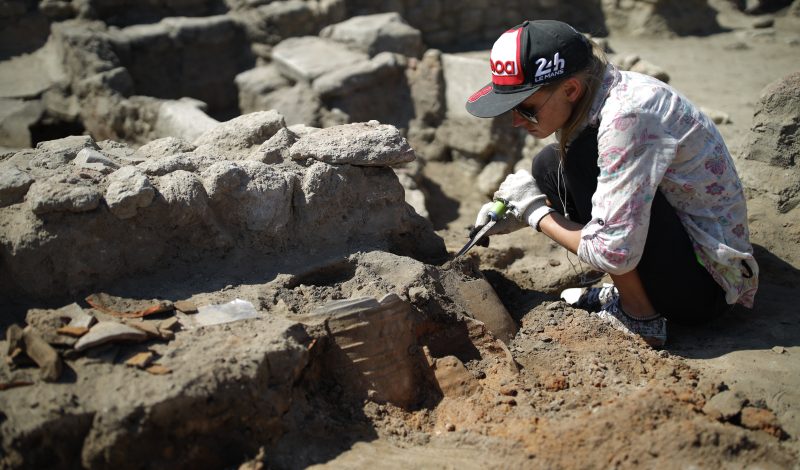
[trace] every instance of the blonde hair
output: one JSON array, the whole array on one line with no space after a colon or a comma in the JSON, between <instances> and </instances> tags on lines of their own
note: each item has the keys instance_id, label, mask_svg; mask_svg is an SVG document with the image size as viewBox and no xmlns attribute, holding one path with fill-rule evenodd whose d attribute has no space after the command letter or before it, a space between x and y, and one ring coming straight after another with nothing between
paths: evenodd
<instances>
[{"instance_id":1,"label":"blonde hair","mask_svg":"<svg viewBox=\"0 0 800 470\"><path fill-rule=\"evenodd\" d=\"M583 86L583 94L577 101L568 120L557 134L562 159L566 158L566 151L569 143L577 132L581 131L588 117L595 95L603 80L608 63L608 59L602 48L595 41L589 40L592 47L592 53L589 58L589 62L585 68L569 78L573 77L579 80ZM553 85L558 86L563 80Z\"/></svg>"}]
</instances>

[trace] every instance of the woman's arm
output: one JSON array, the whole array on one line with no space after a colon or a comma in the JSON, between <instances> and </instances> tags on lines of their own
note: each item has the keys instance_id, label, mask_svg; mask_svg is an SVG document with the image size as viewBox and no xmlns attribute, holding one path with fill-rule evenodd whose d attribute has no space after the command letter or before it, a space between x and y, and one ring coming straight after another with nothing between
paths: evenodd
<instances>
[{"instance_id":1,"label":"woman's arm","mask_svg":"<svg viewBox=\"0 0 800 470\"><path fill-rule=\"evenodd\" d=\"M539 227L542 232L557 243L572 252L577 253L583 227L583 225L568 219L562 215L556 212L551 212L542 218L539 222Z\"/></svg>"}]
</instances>

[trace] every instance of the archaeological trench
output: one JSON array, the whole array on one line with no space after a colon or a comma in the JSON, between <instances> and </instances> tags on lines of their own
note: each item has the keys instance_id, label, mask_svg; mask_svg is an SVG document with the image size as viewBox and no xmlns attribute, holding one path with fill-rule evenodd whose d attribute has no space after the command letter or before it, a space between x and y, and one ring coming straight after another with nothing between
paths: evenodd
<instances>
[{"instance_id":1,"label":"archaeological trench","mask_svg":"<svg viewBox=\"0 0 800 470\"><path fill-rule=\"evenodd\" d=\"M534 270L503 271L521 256L519 249L483 250L453 260L468 223L452 228L461 238L445 235L459 203L431 181L427 168L469 168L476 191L488 198L506 174L527 163L540 144L499 120L471 119L462 108L465 97L485 81L484 52L500 31L525 16L567 20L602 42L615 31L662 37L712 34L720 30L714 5L725 3L749 12L799 15L798 2L590 1L561 2L509 0L500 12L487 1L231 0L11 0L0 3L0 324L4 333L0 371L0 467L121 469L366 467L507 468L710 468L797 468L797 423L767 402L730 391L723 382L706 379L677 355L653 350L558 300L557 291L578 282L566 263L550 259L556 277L537 283ZM778 77L758 102L746 153L737 157L750 195L789 218L800 200L799 151L800 73ZM668 72L643 59L611 55L618 65L669 80Z\"/></svg>"}]
</instances>

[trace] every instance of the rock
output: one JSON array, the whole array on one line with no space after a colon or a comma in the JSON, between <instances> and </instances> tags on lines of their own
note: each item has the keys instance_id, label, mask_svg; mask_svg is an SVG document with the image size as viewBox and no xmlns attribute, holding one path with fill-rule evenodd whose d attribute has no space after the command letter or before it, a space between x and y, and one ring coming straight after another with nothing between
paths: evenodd
<instances>
[{"instance_id":1,"label":"rock","mask_svg":"<svg viewBox=\"0 0 800 470\"><path fill-rule=\"evenodd\" d=\"M263 97L273 92L284 90L292 86L292 82L283 76L274 64L262 66L248 70L237 75L235 81L238 89L239 103L239 108L243 114L263 110L271 109L268 104L264 103Z\"/></svg>"},{"instance_id":2,"label":"rock","mask_svg":"<svg viewBox=\"0 0 800 470\"><path fill-rule=\"evenodd\" d=\"M89 148L85 148L80 151L72 161L72 164L82 168L91 169L107 175L115 170L120 168L119 164L108 158L98 151Z\"/></svg>"},{"instance_id":3,"label":"rock","mask_svg":"<svg viewBox=\"0 0 800 470\"><path fill-rule=\"evenodd\" d=\"M739 415L745 403L744 399L734 392L730 390L726 390L715 395L707 402L703 408L703 412L707 415L715 419L722 421L728 421Z\"/></svg>"},{"instance_id":4,"label":"rock","mask_svg":"<svg viewBox=\"0 0 800 470\"><path fill-rule=\"evenodd\" d=\"M658 79L666 83L668 83L670 79L669 74L660 67L650 62L643 59L639 56L634 54L626 56L620 59L618 65L620 69L644 74Z\"/></svg>"},{"instance_id":5,"label":"rock","mask_svg":"<svg viewBox=\"0 0 800 470\"><path fill-rule=\"evenodd\" d=\"M326 73L315 80L312 86L313 90L324 99L346 96L358 92L363 89L372 86L377 82L385 86L382 82L387 81L388 76L395 74L402 74L406 66L396 55L389 53L382 53L368 61L364 61L341 67Z\"/></svg>"},{"instance_id":6,"label":"rock","mask_svg":"<svg viewBox=\"0 0 800 470\"><path fill-rule=\"evenodd\" d=\"M478 175L476 185L478 190L483 194L490 197L493 195L505 178L511 171L513 162L509 157L497 158L489 162Z\"/></svg>"},{"instance_id":7,"label":"rock","mask_svg":"<svg viewBox=\"0 0 800 470\"><path fill-rule=\"evenodd\" d=\"M71 160L75 158L79 152L85 148L95 150L99 150L99 148L94 140L89 136L71 136L63 138L38 143L36 148L47 152L60 154L65 156L67 160Z\"/></svg>"},{"instance_id":8,"label":"rock","mask_svg":"<svg viewBox=\"0 0 800 470\"><path fill-rule=\"evenodd\" d=\"M476 91L487 85L490 81L490 72L488 68L487 60L484 60L452 54L441 54L441 63L444 85L444 99L447 118L475 118L466 111L465 106L468 97Z\"/></svg>"},{"instance_id":9,"label":"rock","mask_svg":"<svg viewBox=\"0 0 800 470\"><path fill-rule=\"evenodd\" d=\"M44 181L36 181L30 188L26 197L32 211L38 215L56 212L84 212L93 210L97 208L101 199L101 195L96 187L69 183L61 177L57 176Z\"/></svg>"},{"instance_id":10,"label":"rock","mask_svg":"<svg viewBox=\"0 0 800 470\"><path fill-rule=\"evenodd\" d=\"M39 366L43 380L50 382L54 382L58 380L62 373L63 365L60 357L56 351L32 328L29 326L23 330L23 338L25 346L25 353Z\"/></svg>"},{"instance_id":11,"label":"rock","mask_svg":"<svg viewBox=\"0 0 800 470\"><path fill-rule=\"evenodd\" d=\"M13 324L8 326L5 333L6 337L7 346L7 350L6 352L8 356L11 356L13 352L17 349L24 349L24 335L23 330L18 324Z\"/></svg>"},{"instance_id":12,"label":"rock","mask_svg":"<svg viewBox=\"0 0 800 470\"><path fill-rule=\"evenodd\" d=\"M89 329L88 327L65 326L59 328L56 330L58 334L66 335L74 338L78 338L88 333Z\"/></svg>"},{"instance_id":13,"label":"rock","mask_svg":"<svg viewBox=\"0 0 800 470\"><path fill-rule=\"evenodd\" d=\"M146 176L140 169L130 166L126 166L112 173L108 179L109 183L105 195L105 199L111 213L122 220L134 217L140 208L148 207L152 202L155 196L155 190Z\"/></svg>"},{"instance_id":14,"label":"rock","mask_svg":"<svg viewBox=\"0 0 800 470\"><path fill-rule=\"evenodd\" d=\"M240 166L233 162L223 161L212 165L202 173L204 187L211 201L219 200L222 196L239 190L250 179L246 171Z\"/></svg>"},{"instance_id":15,"label":"rock","mask_svg":"<svg viewBox=\"0 0 800 470\"><path fill-rule=\"evenodd\" d=\"M0 97L0 146L4 146L16 148L30 147L33 143L29 129L40 121L45 110L44 106L40 100L9 99Z\"/></svg>"},{"instance_id":16,"label":"rock","mask_svg":"<svg viewBox=\"0 0 800 470\"><path fill-rule=\"evenodd\" d=\"M732 122L729 114L722 111L701 107L700 111L708 116L714 123L718 125L723 124L728 124Z\"/></svg>"},{"instance_id":17,"label":"rock","mask_svg":"<svg viewBox=\"0 0 800 470\"><path fill-rule=\"evenodd\" d=\"M320 99L305 82L298 82L291 86L273 91L258 98L252 109L253 112L263 110L275 110L283 116L287 125L301 124L318 125L323 104Z\"/></svg>"},{"instance_id":18,"label":"rock","mask_svg":"<svg viewBox=\"0 0 800 470\"><path fill-rule=\"evenodd\" d=\"M300 138L296 133L288 128L282 128L269 139L260 146L257 151L252 154L251 158L258 161L269 164L278 163L290 158L290 148Z\"/></svg>"},{"instance_id":19,"label":"rock","mask_svg":"<svg viewBox=\"0 0 800 470\"><path fill-rule=\"evenodd\" d=\"M444 396L449 398L468 397L481 389L480 384L478 382L457 357L453 356L446 356L435 360L434 367L434 374L439 388Z\"/></svg>"},{"instance_id":20,"label":"rock","mask_svg":"<svg viewBox=\"0 0 800 470\"><path fill-rule=\"evenodd\" d=\"M199 166L192 154L179 154L170 156L151 158L136 166L147 175L152 176L162 176L179 170L193 172L198 170Z\"/></svg>"},{"instance_id":21,"label":"rock","mask_svg":"<svg viewBox=\"0 0 800 470\"><path fill-rule=\"evenodd\" d=\"M490 284L484 278L472 279L464 279L454 271L449 271L443 280L447 293L459 302L465 309L467 314L473 318L485 324L487 329L497 338L506 343L513 339L518 329L516 324Z\"/></svg>"},{"instance_id":22,"label":"rock","mask_svg":"<svg viewBox=\"0 0 800 470\"><path fill-rule=\"evenodd\" d=\"M136 151L136 155L143 160L153 159L191 152L197 148L192 144L183 138L170 136L157 139L139 147Z\"/></svg>"},{"instance_id":23,"label":"rock","mask_svg":"<svg viewBox=\"0 0 800 470\"><path fill-rule=\"evenodd\" d=\"M343 67L348 67L358 62L363 62L368 60L367 54L351 50L345 45L329 41L318 37L306 36L289 38L282 41L273 48L272 59L284 75L295 81L312 82L323 74L337 70Z\"/></svg>"},{"instance_id":24,"label":"rock","mask_svg":"<svg viewBox=\"0 0 800 470\"><path fill-rule=\"evenodd\" d=\"M414 117L429 126L438 126L444 116L445 110L445 86L443 73L442 54L438 49L427 49L423 55L421 61L410 61L409 68L406 73L408 78L414 110Z\"/></svg>"},{"instance_id":25,"label":"rock","mask_svg":"<svg viewBox=\"0 0 800 470\"><path fill-rule=\"evenodd\" d=\"M756 107L751 132L747 144L746 159L758 161L782 168L795 168L800 160L800 72L795 72L770 83L762 92Z\"/></svg>"},{"instance_id":26,"label":"rock","mask_svg":"<svg viewBox=\"0 0 800 470\"><path fill-rule=\"evenodd\" d=\"M201 221L206 212L208 197L200 179L192 173L180 169L159 178L157 185L160 194L169 208L169 218L166 225L174 227L183 227Z\"/></svg>"},{"instance_id":27,"label":"rock","mask_svg":"<svg viewBox=\"0 0 800 470\"><path fill-rule=\"evenodd\" d=\"M25 172L13 166L5 166L0 171L0 208L21 202L35 180Z\"/></svg>"},{"instance_id":28,"label":"rock","mask_svg":"<svg viewBox=\"0 0 800 470\"><path fill-rule=\"evenodd\" d=\"M167 101L160 105L152 134L158 138L172 137L191 142L218 125L218 121L210 117L192 101Z\"/></svg>"},{"instance_id":29,"label":"rock","mask_svg":"<svg viewBox=\"0 0 800 470\"><path fill-rule=\"evenodd\" d=\"M190 301L182 300L183 301L178 301L174 303L175 309L181 312L189 314L197 313L198 309L196 304Z\"/></svg>"},{"instance_id":30,"label":"rock","mask_svg":"<svg viewBox=\"0 0 800 470\"><path fill-rule=\"evenodd\" d=\"M332 164L347 164L365 166L387 166L410 162L415 158L414 151L394 126L380 124L376 122L350 124L324 129L299 139L291 148L290 153L292 159L299 160L310 158Z\"/></svg>"},{"instance_id":31,"label":"rock","mask_svg":"<svg viewBox=\"0 0 800 470\"><path fill-rule=\"evenodd\" d=\"M277 235L290 223L292 215L292 195L295 184L295 176L260 162L252 161L242 161L230 166L226 164L213 166L204 173L204 179L210 190L211 202L219 215L234 226L242 226L250 231L261 232Z\"/></svg>"},{"instance_id":32,"label":"rock","mask_svg":"<svg viewBox=\"0 0 800 470\"><path fill-rule=\"evenodd\" d=\"M106 140L97 143L100 148L102 153L103 154L121 166L138 164L144 161L145 159L136 153L136 150L126 144L117 142L112 140Z\"/></svg>"},{"instance_id":33,"label":"rock","mask_svg":"<svg viewBox=\"0 0 800 470\"><path fill-rule=\"evenodd\" d=\"M148 334L141 330L124 324L113 321L102 321L93 326L87 334L81 337L73 348L78 351L83 351L106 343L123 341L140 342L148 339Z\"/></svg>"},{"instance_id":34,"label":"rock","mask_svg":"<svg viewBox=\"0 0 800 470\"><path fill-rule=\"evenodd\" d=\"M408 25L397 12L359 16L354 17L339 23L327 26L320 31L320 37L327 38L345 44L353 49L367 54L372 57L382 52L391 52L413 57L419 57L423 50L422 36L420 31Z\"/></svg>"},{"instance_id":35,"label":"rock","mask_svg":"<svg viewBox=\"0 0 800 470\"><path fill-rule=\"evenodd\" d=\"M262 144L282 128L286 127L283 116L275 111L260 111L241 116L220 124L204 133L192 143L197 146L195 153L204 153L234 160L245 159L249 154L249 150Z\"/></svg>"}]
</instances>

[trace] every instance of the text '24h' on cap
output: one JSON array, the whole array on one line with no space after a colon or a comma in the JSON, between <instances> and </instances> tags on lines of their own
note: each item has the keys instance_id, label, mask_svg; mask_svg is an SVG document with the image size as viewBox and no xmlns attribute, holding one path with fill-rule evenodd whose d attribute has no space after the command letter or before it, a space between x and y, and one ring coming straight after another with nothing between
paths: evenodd
<instances>
[{"instance_id":1,"label":"text '24h' on cap","mask_svg":"<svg viewBox=\"0 0 800 470\"><path fill-rule=\"evenodd\" d=\"M503 33L493 45L490 56L491 74L492 81L469 97L466 104L467 111L476 117L494 117L509 111L545 85L575 73L587 65L591 50L590 42L580 33L566 23L552 20L527 21Z\"/></svg>"}]
</instances>

